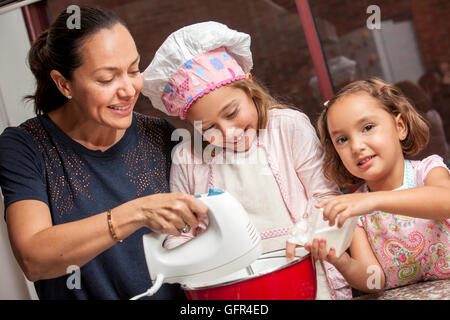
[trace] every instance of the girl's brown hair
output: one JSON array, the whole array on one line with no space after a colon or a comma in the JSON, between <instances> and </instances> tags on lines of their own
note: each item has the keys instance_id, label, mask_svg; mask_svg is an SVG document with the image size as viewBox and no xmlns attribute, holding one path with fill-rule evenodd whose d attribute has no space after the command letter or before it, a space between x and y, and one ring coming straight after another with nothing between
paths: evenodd
<instances>
[{"instance_id":1,"label":"girl's brown hair","mask_svg":"<svg viewBox=\"0 0 450 320\"><path fill-rule=\"evenodd\" d=\"M401 115L407 126L408 132L407 136L401 143L404 156L414 155L421 151L427 144L429 139L429 128L426 121L414 108L405 96L394 86L389 84L378 78L371 78L367 80L356 81L347 85L343 88L331 99L325 103L325 108L319 117L317 124L320 140L325 152L325 157L323 166L325 176L337 184L342 187L363 182L360 178L353 176L345 167L335 149L328 130L327 119L327 115L328 111L336 101L348 95L364 92L368 94L379 101L386 111L394 116Z\"/></svg>"}]
</instances>

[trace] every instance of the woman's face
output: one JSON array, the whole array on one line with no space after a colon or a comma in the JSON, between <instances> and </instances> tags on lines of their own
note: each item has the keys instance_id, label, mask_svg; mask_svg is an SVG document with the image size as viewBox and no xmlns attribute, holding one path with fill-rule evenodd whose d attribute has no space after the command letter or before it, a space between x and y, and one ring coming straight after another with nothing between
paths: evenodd
<instances>
[{"instance_id":1,"label":"woman's face","mask_svg":"<svg viewBox=\"0 0 450 320\"><path fill-rule=\"evenodd\" d=\"M187 119L203 136L209 143L235 151L245 151L249 149L257 134L258 116L256 107L253 101L243 90L229 86L223 86L211 91L207 94L197 100L188 110L187 115Z\"/></svg>"},{"instance_id":2,"label":"woman's face","mask_svg":"<svg viewBox=\"0 0 450 320\"><path fill-rule=\"evenodd\" d=\"M83 64L74 71L70 86L72 99L70 101L71 107L75 107L78 116L83 120L115 129L126 129L131 125L133 109L143 85L143 79L139 71L139 62L140 58L133 39L127 29L122 24L117 24L109 29L102 29L85 41L80 50L82 56Z\"/></svg>"}]
</instances>

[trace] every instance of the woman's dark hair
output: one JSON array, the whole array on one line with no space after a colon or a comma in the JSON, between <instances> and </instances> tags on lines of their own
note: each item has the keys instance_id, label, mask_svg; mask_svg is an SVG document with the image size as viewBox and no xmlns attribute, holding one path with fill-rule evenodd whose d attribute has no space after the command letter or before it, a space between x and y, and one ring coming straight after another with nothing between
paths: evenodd
<instances>
[{"instance_id":1,"label":"woman's dark hair","mask_svg":"<svg viewBox=\"0 0 450 320\"><path fill-rule=\"evenodd\" d=\"M124 21L113 12L107 9L98 7L79 7L79 26L73 26L67 21L73 21L73 12L69 13L65 10L62 11L51 25L49 29L43 32L33 43L28 54L28 60L30 68L36 79L36 90L34 95L29 95L24 98L34 100L36 114L44 114L56 109L66 103L67 99L59 90L50 76L51 70L58 70L67 80L72 80L74 70L83 64L82 55L80 49L88 38L103 29L110 29L118 23L126 27Z\"/></svg>"}]
</instances>

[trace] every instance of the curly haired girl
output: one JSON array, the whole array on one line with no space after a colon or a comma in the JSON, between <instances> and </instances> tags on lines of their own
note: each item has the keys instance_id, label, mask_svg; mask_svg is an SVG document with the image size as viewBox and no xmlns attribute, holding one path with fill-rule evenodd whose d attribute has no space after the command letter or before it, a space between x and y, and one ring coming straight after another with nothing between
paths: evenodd
<instances>
[{"instance_id":1,"label":"curly haired girl","mask_svg":"<svg viewBox=\"0 0 450 320\"><path fill-rule=\"evenodd\" d=\"M328 102L318 121L318 127L321 143L325 150L324 171L325 175L342 187L363 182L357 192L328 198L319 202L318 206L324 209L324 217L332 226L337 221L340 227L349 217L360 216L359 225L356 229L350 250L351 256L346 253L337 258L332 249L327 253L324 239L314 239L312 244L305 245L314 257L331 262L354 288L367 292L376 291L414 283L422 280L445 279L450 278L450 178L449 171L440 156L432 155L420 161L412 161L404 158L418 153L428 142L429 130L426 122L397 88L379 79L373 78L366 81L357 81L346 86Z\"/></svg>"}]
</instances>

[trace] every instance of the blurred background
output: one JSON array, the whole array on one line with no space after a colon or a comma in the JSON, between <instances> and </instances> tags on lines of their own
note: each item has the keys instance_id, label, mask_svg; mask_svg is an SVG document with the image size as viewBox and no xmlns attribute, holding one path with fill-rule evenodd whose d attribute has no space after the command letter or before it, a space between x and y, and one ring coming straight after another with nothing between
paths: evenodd
<instances>
[{"instance_id":1,"label":"blurred background","mask_svg":"<svg viewBox=\"0 0 450 320\"><path fill-rule=\"evenodd\" d=\"M214 20L251 35L254 64L253 75L267 87L274 96L306 113L314 124L326 101L340 88L351 81L376 76L400 87L430 123L431 139L428 147L417 158L436 153L448 161L448 142L450 138L450 36L450 0L309 0L187 0L181 1L159 0L21 0L0 0L0 133L7 126L14 126L34 116L33 106L23 101L24 96L33 92L34 80L26 63L26 55L31 43L61 11L72 5L97 5L110 8L125 20L135 40L141 56L141 71L145 70L157 49L169 34L186 25L203 21ZM34 299L33 287L25 281L12 255L4 221L0 227L0 284L0 299ZM177 127L186 127L184 123L153 109L149 100L141 95L135 108L137 112L166 118Z\"/></svg>"}]
</instances>

